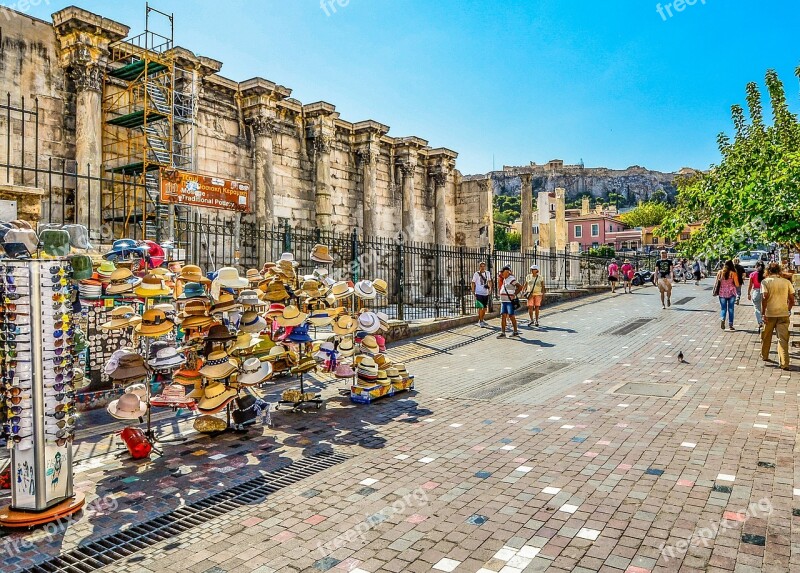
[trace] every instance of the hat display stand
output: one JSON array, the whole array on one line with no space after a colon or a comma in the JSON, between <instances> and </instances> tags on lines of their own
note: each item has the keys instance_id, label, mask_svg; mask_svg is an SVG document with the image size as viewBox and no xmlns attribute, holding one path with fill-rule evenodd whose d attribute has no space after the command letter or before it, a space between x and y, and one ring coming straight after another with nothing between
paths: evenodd
<instances>
[{"instance_id":1,"label":"hat display stand","mask_svg":"<svg viewBox=\"0 0 800 573\"><path fill-rule=\"evenodd\" d=\"M68 341L70 325L74 325L73 306L67 304L74 289L68 258L51 258L46 260L6 260L0 271L0 286L3 298L2 321L14 336L15 344L10 344L11 337L0 342L5 351L2 363L2 382L6 389L6 400L2 415L8 425L12 472L11 504L0 509L0 526L8 528L25 528L48 523L79 511L85 502L84 496L73 490L72 448L75 423L74 393L66 388L69 373L74 373L75 351ZM17 306L14 312L10 307L11 303Z\"/></svg>"},{"instance_id":2,"label":"hat display stand","mask_svg":"<svg viewBox=\"0 0 800 573\"><path fill-rule=\"evenodd\" d=\"M281 407L288 407L289 411L296 412L304 411L312 407L319 411L324 405L325 401L322 399L320 394L314 393L306 392L304 382L305 372L299 372L299 392L296 388L284 391L281 398L276 405L275 410L279 411ZM298 355L299 359L297 363L302 364L305 358L307 358L306 347L308 343L300 342Z\"/></svg>"}]
</instances>

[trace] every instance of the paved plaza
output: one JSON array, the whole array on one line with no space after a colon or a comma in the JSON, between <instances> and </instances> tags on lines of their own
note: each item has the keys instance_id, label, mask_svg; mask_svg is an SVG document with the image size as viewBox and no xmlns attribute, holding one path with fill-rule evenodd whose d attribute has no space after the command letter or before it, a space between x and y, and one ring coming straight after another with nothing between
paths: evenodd
<instances>
[{"instance_id":1,"label":"paved plaza","mask_svg":"<svg viewBox=\"0 0 800 573\"><path fill-rule=\"evenodd\" d=\"M522 329L522 340L496 340L497 331L470 326L393 346L388 353L416 375L416 392L357 407L339 395L340 381L321 382L328 409L306 414L274 413L272 429L257 426L242 434L230 432L213 439L190 432L186 444L164 444L165 456L148 461L132 462L111 437L86 434L78 450L75 483L93 504L74 524L4 537L3 572L25 569L64 553L80 561L79 547L143 524L155 524L161 533L134 544L112 541L123 548L98 562L95 570L120 572L181 571L203 572L382 571L528 572L553 571L650 573L663 571L784 572L800 570L799 538L792 522L800 517L800 476L796 477L795 460L800 374L761 364L751 305L737 307L738 332L720 332L717 302L707 285L677 285L671 310L662 310L652 286L632 295L595 296L544 309L541 330ZM165 430L189 430L187 417L166 423ZM86 417L107 424L111 419L99 411ZM278 381L276 392L290 384Z\"/></svg>"}]
</instances>

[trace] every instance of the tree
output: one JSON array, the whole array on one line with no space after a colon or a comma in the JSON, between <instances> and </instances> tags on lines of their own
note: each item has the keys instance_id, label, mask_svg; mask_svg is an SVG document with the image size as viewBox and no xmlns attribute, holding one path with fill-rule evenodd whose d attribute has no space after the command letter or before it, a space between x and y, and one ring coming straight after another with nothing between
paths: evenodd
<instances>
[{"instance_id":1,"label":"tree","mask_svg":"<svg viewBox=\"0 0 800 573\"><path fill-rule=\"evenodd\" d=\"M669 207L663 203L656 202L643 203L632 210L619 216L620 219L627 225L631 227L648 227L660 225L670 213Z\"/></svg>"},{"instance_id":2,"label":"tree","mask_svg":"<svg viewBox=\"0 0 800 573\"><path fill-rule=\"evenodd\" d=\"M510 229L503 225L496 225L494 232L494 249L504 251L519 251L521 244L521 234Z\"/></svg>"},{"instance_id":3,"label":"tree","mask_svg":"<svg viewBox=\"0 0 800 573\"><path fill-rule=\"evenodd\" d=\"M613 247L606 245L601 245L603 246L593 247L588 250L588 255L593 257L608 258L613 258L615 255L615 250Z\"/></svg>"},{"instance_id":4,"label":"tree","mask_svg":"<svg viewBox=\"0 0 800 573\"><path fill-rule=\"evenodd\" d=\"M764 123L760 89L755 83L748 84L746 90L749 124L742 106L732 105L732 119L735 133L733 141L725 134L718 135L718 144L722 157L722 161L707 172L679 179L677 208L667 217L657 231L662 236L675 240L689 223L702 222L702 228L683 244L684 253L711 256L728 256L751 245L773 242L800 248L800 125L795 115L789 112L783 85L774 69L766 72L766 84L770 100L773 123L769 126ZM795 73L800 76L800 67Z\"/></svg>"}]
</instances>

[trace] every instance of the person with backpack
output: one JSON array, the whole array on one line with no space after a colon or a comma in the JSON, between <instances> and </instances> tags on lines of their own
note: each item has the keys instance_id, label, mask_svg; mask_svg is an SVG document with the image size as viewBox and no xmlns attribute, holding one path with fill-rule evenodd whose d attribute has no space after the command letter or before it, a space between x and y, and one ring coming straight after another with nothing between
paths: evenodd
<instances>
[{"instance_id":1,"label":"person with backpack","mask_svg":"<svg viewBox=\"0 0 800 573\"><path fill-rule=\"evenodd\" d=\"M516 278L512 273L510 266L504 266L501 270L498 276L498 289L501 302L501 332L496 338L503 339L507 338L505 332L507 323L510 319L513 329L511 337L519 337L520 335L515 314L520 305L518 295L522 289L522 285L518 283Z\"/></svg>"},{"instance_id":2,"label":"person with backpack","mask_svg":"<svg viewBox=\"0 0 800 573\"><path fill-rule=\"evenodd\" d=\"M489 326L485 321L485 316L489 303L489 297L491 296L492 284L490 275L486 269L486 263L482 261L479 265L479 270L474 273L471 283L472 292L476 300L475 305L478 311L478 326L485 328Z\"/></svg>"},{"instance_id":3,"label":"person with backpack","mask_svg":"<svg viewBox=\"0 0 800 573\"><path fill-rule=\"evenodd\" d=\"M529 326L539 327L539 320L540 310L546 290L544 280L540 274L538 265L534 264L530 266L530 273L526 276L525 285L522 296L527 298L527 305L529 317Z\"/></svg>"},{"instance_id":4,"label":"person with backpack","mask_svg":"<svg viewBox=\"0 0 800 573\"><path fill-rule=\"evenodd\" d=\"M712 295L719 297L721 312L721 329L725 331L726 317L729 325L729 331L734 331L734 311L737 294L737 290L740 286L738 276L733 261L727 259L723 268L717 273L716 282Z\"/></svg>"}]
</instances>

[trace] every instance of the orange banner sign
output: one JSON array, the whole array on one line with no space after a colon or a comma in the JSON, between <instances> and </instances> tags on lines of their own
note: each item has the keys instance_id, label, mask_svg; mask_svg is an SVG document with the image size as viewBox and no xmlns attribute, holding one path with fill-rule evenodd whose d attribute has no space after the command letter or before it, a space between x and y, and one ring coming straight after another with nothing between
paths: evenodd
<instances>
[{"instance_id":1,"label":"orange banner sign","mask_svg":"<svg viewBox=\"0 0 800 573\"><path fill-rule=\"evenodd\" d=\"M162 169L160 181L160 202L245 212L249 211L249 196L251 185L245 182L202 175L171 169Z\"/></svg>"}]
</instances>

